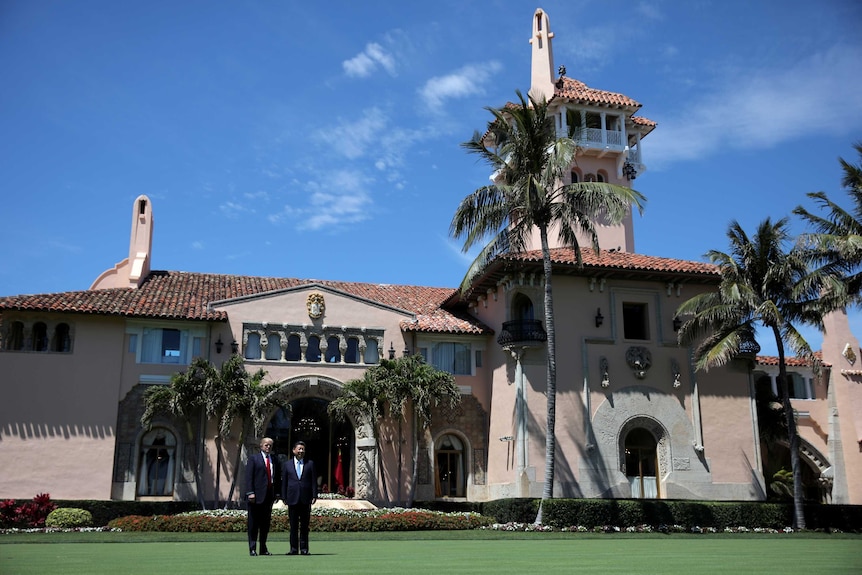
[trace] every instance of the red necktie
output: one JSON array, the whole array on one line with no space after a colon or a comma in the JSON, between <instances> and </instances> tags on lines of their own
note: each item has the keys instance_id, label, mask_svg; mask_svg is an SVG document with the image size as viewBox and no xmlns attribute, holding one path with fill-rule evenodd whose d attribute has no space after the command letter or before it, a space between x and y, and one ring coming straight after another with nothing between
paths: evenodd
<instances>
[{"instance_id":1,"label":"red necktie","mask_svg":"<svg viewBox=\"0 0 862 575\"><path fill-rule=\"evenodd\" d=\"M272 485L272 477L269 457L265 456L264 456L268 478L268 485Z\"/></svg>"}]
</instances>

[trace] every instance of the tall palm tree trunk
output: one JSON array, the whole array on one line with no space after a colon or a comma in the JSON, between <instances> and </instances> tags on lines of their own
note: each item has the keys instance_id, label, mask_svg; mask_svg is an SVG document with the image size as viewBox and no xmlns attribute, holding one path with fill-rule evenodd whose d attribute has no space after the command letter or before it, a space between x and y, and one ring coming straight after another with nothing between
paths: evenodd
<instances>
[{"instance_id":1,"label":"tall palm tree trunk","mask_svg":"<svg viewBox=\"0 0 862 575\"><path fill-rule=\"evenodd\" d=\"M546 392L547 406L545 480L542 498L542 502L553 497L555 466L555 450L556 446L555 433L556 366L555 347L555 329L552 287L552 265L547 230L547 226L540 226L540 232L545 286L544 287L544 309L547 338L547 375ZM541 502L535 523L542 524L542 507Z\"/></svg>"},{"instance_id":2,"label":"tall palm tree trunk","mask_svg":"<svg viewBox=\"0 0 862 575\"><path fill-rule=\"evenodd\" d=\"M792 476L793 476L794 524L795 529L806 529L806 524L804 514L804 502L801 463L799 452L799 440L794 413L790 399L787 377L783 342L778 328L773 326L779 358L779 384L782 403L785 414L789 444Z\"/></svg>"}]
</instances>

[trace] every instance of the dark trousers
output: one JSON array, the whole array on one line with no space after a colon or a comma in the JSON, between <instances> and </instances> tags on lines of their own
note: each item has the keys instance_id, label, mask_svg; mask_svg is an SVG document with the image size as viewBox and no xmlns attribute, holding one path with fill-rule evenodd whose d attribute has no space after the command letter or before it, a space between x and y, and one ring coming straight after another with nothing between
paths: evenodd
<instances>
[{"instance_id":1,"label":"dark trousers","mask_svg":"<svg viewBox=\"0 0 862 575\"><path fill-rule=\"evenodd\" d=\"M248 502L248 529L249 549L254 550L259 536L261 553L267 551L267 539L270 528L274 498L271 490L267 495L263 502L259 503Z\"/></svg>"},{"instance_id":2,"label":"dark trousers","mask_svg":"<svg viewBox=\"0 0 862 575\"><path fill-rule=\"evenodd\" d=\"M308 551L309 533L309 527L311 511L311 504L288 505L288 510L290 526L290 551Z\"/></svg>"}]
</instances>

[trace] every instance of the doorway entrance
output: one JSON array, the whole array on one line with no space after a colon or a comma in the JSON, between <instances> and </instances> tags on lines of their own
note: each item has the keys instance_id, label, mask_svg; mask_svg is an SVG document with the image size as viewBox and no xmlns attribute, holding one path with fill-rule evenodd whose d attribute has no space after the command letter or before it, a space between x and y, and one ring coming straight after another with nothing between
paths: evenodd
<instances>
[{"instance_id":1,"label":"doorway entrance","mask_svg":"<svg viewBox=\"0 0 862 575\"><path fill-rule=\"evenodd\" d=\"M345 492L347 488L353 486L353 472L354 432L352 425L348 421L338 422L328 414L329 401L318 398L302 398L291 401L288 408L282 407L276 411L266 429L266 435L274 440L273 451L281 464L292 456L292 446L297 441L305 441L307 458L314 462L317 475L318 490L322 493L330 493Z\"/></svg>"},{"instance_id":2,"label":"doorway entrance","mask_svg":"<svg viewBox=\"0 0 862 575\"><path fill-rule=\"evenodd\" d=\"M633 498L655 499L660 497L658 478L657 451L657 443L653 435L647 430L643 428L635 428L627 434L625 441L625 465L626 475L630 484Z\"/></svg>"}]
</instances>

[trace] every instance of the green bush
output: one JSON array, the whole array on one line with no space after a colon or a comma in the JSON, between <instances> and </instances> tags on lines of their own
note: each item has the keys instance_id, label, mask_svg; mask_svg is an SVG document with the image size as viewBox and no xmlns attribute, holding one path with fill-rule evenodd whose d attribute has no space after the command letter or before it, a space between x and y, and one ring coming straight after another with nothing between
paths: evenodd
<instances>
[{"instance_id":1,"label":"green bush","mask_svg":"<svg viewBox=\"0 0 862 575\"><path fill-rule=\"evenodd\" d=\"M311 531L397 531L475 529L493 524L493 519L474 513L447 513L418 509L403 509L397 508L366 511L315 510L311 516L310 527ZM190 512L176 515L130 516L114 519L107 527L124 531L199 532L244 532L247 528L247 515L243 510ZM275 510L272 517L271 532L289 532L289 518L286 510Z\"/></svg>"},{"instance_id":2,"label":"green bush","mask_svg":"<svg viewBox=\"0 0 862 575\"><path fill-rule=\"evenodd\" d=\"M92 513L94 526L106 526L111 520L121 517L132 515L170 515L197 510L201 508L195 501L125 501L103 500L54 500L59 507L70 507L83 509Z\"/></svg>"},{"instance_id":3,"label":"green bush","mask_svg":"<svg viewBox=\"0 0 862 575\"><path fill-rule=\"evenodd\" d=\"M93 517L90 512L79 508L57 508L48 515L45 522L46 527L66 528L89 527L93 526Z\"/></svg>"},{"instance_id":4,"label":"green bush","mask_svg":"<svg viewBox=\"0 0 862 575\"><path fill-rule=\"evenodd\" d=\"M483 515L494 518L499 523L531 523L535 521L537 515L539 500L528 498L512 498L508 499L501 499L484 502L478 511Z\"/></svg>"}]
</instances>

